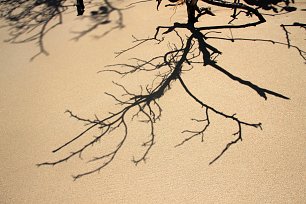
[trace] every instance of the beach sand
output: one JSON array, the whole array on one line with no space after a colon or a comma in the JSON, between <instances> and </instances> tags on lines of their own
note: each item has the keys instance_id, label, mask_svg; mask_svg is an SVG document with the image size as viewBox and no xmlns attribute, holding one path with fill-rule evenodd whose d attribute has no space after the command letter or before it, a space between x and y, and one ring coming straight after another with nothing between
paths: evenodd
<instances>
[{"instance_id":1,"label":"beach sand","mask_svg":"<svg viewBox=\"0 0 306 204\"><path fill-rule=\"evenodd\" d=\"M8 27L0 29L1 48L0 61L0 160L0 203L220 203L306 203L306 111L305 107L306 95L305 87L306 77L305 62L295 48L267 42L239 41L235 42L213 39L207 41L223 53L217 59L220 66L235 75L259 86L287 96L290 101L269 95L267 100L261 97L253 90L234 81L222 73L208 66L200 66L183 73L182 77L192 92L207 104L229 115L236 114L242 120L254 123L261 122L263 129L243 126L243 140L234 145L217 161L213 165L209 164L235 136L231 135L238 130L234 122L210 112L211 123L202 142L200 137L193 139L178 148L173 147L185 139L188 135L181 132L185 130L199 130L203 126L189 119L194 118L204 118L204 111L183 89L178 81L172 82L171 87L159 101L163 110L161 120L155 124L156 142L149 153L146 163L139 163L136 167L131 161L134 157L139 158L145 150L141 145L148 139L149 128L146 124L130 120L132 113L126 118L129 129L127 140L111 164L97 173L83 177L74 182L71 176L87 171L101 165L101 163L86 163L89 159L112 147L122 136L119 130L110 136L112 141L102 141L83 154L84 159L75 158L58 165L36 167L37 163L59 159L85 144L94 135L88 134L62 151L53 155L52 150L79 134L85 128L83 123L72 118L64 111L68 109L85 118L94 118L95 113L99 118L107 117L109 111L119 110L121 106L113 106L117 102L103 93L108 92L120 96L123 90L111 83L114 81L123 84L130 90L139 91L139 84L150 84L153 78L151 73L136 73L123 78L113 73L106 72L98 73L110 64L132 62L127 60L134 57L145 59L166 52L167 42L160 45L149 42L115 58L115 52L133 46L132 34L139 39L153 36L157 25L171 25L176 21L184 22L186 19L184 7L178 7L172 18L173 10L162 6L157 12L155 0L138 4L131 8L121 11L124 27L101 36L117 24L118 13L114 12L110 15L111 23L102 24L76 41L78 32L89 28L93 23L90 17L92 11L96 11L98 7L87 7L84 16L76 16L75 7L69 7L63 14L63 23L50 31L43 37L43 44L49 55L39 55L34 60L30 59L40 50L36 41L16 44L4 41L10 38ZM306 1L296 1L297 11L282 15L266 16L267 22L256 27L241 29L223 29L220 36L243 38L269 39L286 43L286 36L279 24L304 23ZM230 10L212 7L217 17L209 17L198 24L209 25L221 25L229 20ZM297 27L289 27L291 43L305 50L305 29ZM133 1L118 1L113 5L119 8L124 8ZM168 35L164 41L176 40L174 35ZM1 26L8 23L1 19Z\"/></svg>"}]
</instances>

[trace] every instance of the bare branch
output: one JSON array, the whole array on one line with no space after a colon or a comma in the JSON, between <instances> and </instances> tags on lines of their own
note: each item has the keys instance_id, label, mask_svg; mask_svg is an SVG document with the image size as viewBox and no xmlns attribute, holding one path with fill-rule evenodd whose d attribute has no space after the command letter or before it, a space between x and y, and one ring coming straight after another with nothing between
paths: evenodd
<instances>
[{"instance_id":1,"label":"bare branch","mask_svg":"<svg viewBox=\"0 0 306 204\"><path fill-rule=\"evenodd\" d=\"M110 112L100 120L96 115L94 119L85 119L78 116L69 111L70 116L90 126L52 152L57 152L65 148L70 148L70 144L84 137L85 143L77 148L66 156L52 162L44 162L37 165L40 166L53 166L69 160L77 155L81 159L82 153L90 147L103 139L103 141L115 135L118 139L118 145L100 156L95 156L88 160L89 163L99 163L98 167L96 167L89 171L73 176L75 180L87 175L99 172L110 164L119 153L123 146L128 136L128 123L126 123L128 116L132 121L136 118L140 122L149 127L149 132L144 134L149 135L149 139L141 142L144 149L142 155L134 156L132 160L135 165L146 161L151 150L156 143L155 124L161 118L163 109L158 102L173 85L177 80L186 94L190 98L203 109L204 115L204 119L191 119L201 125L201 129L193 130L186 129L181 133L189 135L184 140L174 147L179 147L197 137L200 137L202 142L207 134L207 130L211 124L210 118L212 114L217 115L232 121L237 127L237 131L233 134L236 138L225 145L224 149L209 163L212 164L222 157L232 146L242 140L242 127L250 127L262 129L262 124L250 122L241 119L234 114L229 114L215 108L199 98L195 95L187 84L183 79L182 74L194 69L200 68L201 69L205 66L211 67L228 76L232 80L238 82L242 85L246 86L255 91L261 97L265 99L270 95L284 99L290 99L288 97L276 92L259 86L251 82L234 75L218 64L217 57L222 54L221 50L209 43L209 40L245 41L266 42L295 48L302 57L306 53L297 46L292 45L289 41L289 33L286 29L289 25L282 25L287 37L287 43L263 39L230 38L211 36L211 34L220 34L222 29L240 29L258 25L267 21L257 9L242 3L238 0L231 2L220 0L201 0L204 2L211 5L232 9L234 9L231 24L242 12L252 19L244 24L238 24L198 27L194 24L206 14L213 15L208 8L199 8L196 1L178 1L174 0L170 1L176 5L180 3L187 5L187 11L188 23L175 23L170 26L157 26L154 37L142 38L140 39L133 36L133 40L134 45L115 53L117 57L123 54L131 51L150 42L156 42L157 46L163 43L167 43L168 49L163 54L146 59L142 59L138 57L132 57L129 61L106 66L106 70L100 72L111 72L119 74L123 77L130 74L134 74L138 72L150 72L155 78L144 85L140 85L140 93L134 93L123 84L113 82L113 84L122 90L123 94L119 97L105 91L108 96L112 97L120 106L119 110ZM89 139L85 137L93 130L99 130L99 134L93 138ZM172 34L169 43L165 40L170 33ZM305 29L305 25L296 23L292 25L299 26ZM157 8L161 5L161 0L157 0ZM173 43L173 34L178 41ZM123 134L114 134L115 129L118 132ZM253 16L258 19L253 21ZM156 36L163 35L160 39ZM138 3L145 2L140 0ZM130 4L131 7L136 4Z\"/></svg>"}]
</instances>

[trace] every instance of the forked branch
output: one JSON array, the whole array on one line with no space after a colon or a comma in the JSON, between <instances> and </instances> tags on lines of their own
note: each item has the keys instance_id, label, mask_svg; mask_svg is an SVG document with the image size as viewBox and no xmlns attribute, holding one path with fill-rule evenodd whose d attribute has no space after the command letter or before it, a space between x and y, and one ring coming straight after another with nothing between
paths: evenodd
<instances>
[{"instance_id":1,"label":"forked branch","mask_svg":"<svg viewBox=\"0 0 306 204\"><path fill-rule=\"evenodd\" d=\"M221 0L201 0L204 2L213 5L242 11L247 15L256 17L257 21L236 25L224 25L201 27L195 27L195 20L190 20L186 23L175 23L170 26L161 26L157 27L154 37L141 39L134 37L134 45L116 53L117 56L124 54L151 41L157 42L157 44L165 43L167 36L173 33L178 39L178 43L168 43L169 50L157 56L155 56L147 60L136 57L131 58L129 63L123 63L112 65L108 65L106 71L115 73L124 76L138 72L149 72L156 75L154 80L149 82L144 86L140 86L140 93L134 93L128 90L124 85L114 82L114 84L122 89L123 93L120 98L110 93L105 93L114 99L121 107L119 110L106 116L102 120L97 117L93 120L81 118L69 111L70 116L84 123L88 127L78 135L57 148L53 152L57 152L65 148L69 148L71 144L88 135L95 130L99 130L99 134L93 138L87 140L84 145L80 147L61 159L51 162L44 162L37 165L40 166L53 166L69 160L74 157L78 156L81 158L83 152L103 139L106 140L115 134L119 142L117 146L110 151L99 156L96 156L89 160L90 163L98 163L98 166L89 171L77 175L72 178L77 179L87 175L98 172L110 164L119 153L123 146L128 136L128 127L127 118L136 119L149 127L149 139L141 143L144 148L144 152L131 160L137 165L141 162L146 162L151 149L156 144L155 123L162 117L162 108L159 104L159 100L163 98L164 95L177 80L188 97L192 98L194 102L203 108L204 116L204 120L194 119L192 121L203 124L199 131L189 130L182 131L190 135L180 143L175 146L178 147L183 145L194 138L200 137L202 142L211 123L210 119L211 113L232 121L237 127L237 131L231 135L237 137L225 145L224 149L209 163L212 164L224 155L232 146L242 140L243 134L243 127L263 128L260 122L255 123L246 121L237 117L236 114L229 114L219 110L208 104L195 95L183 78L182 73L207 66L212 68L227 76L231 80L235 81L255 91L261 97L267 99L269 95L283 99L289 99L288 97L274 91L259 86L249 81L236 76L228 71L217 63L216 58L223 53L217 48L207 42L211 39L218 40L230 40L233 42L237 40L244 40L266 42L283 45L289 45L289 43L284 43L267 40L255 39L229 38L209 36L212 33L218 33L222 29L240 29L258 25L265 22L264 18L258 10L237 1L233 2L229 2ZM193 14L194 19L198 19L206 15L200 9L194 8L200 15ZM183 1L189 6L198 6L190 1ZM113 133L114 130L123 131L120 136ZM295 47L302 55L304 52L296 46ZM157 0L159 6L162 0ZM180 31L184 31L184 38ZM233 16L236 18L238 13ZM158 38L161 34L162 38Z\"/></svg>"}]
</instances>

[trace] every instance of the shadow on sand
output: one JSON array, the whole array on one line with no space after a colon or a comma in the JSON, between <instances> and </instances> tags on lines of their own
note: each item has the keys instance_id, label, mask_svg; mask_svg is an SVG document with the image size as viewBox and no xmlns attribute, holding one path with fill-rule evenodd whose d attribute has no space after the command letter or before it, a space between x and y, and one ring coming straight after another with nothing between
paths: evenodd
<instances>
[{"instance_id":1,"label":"shadow on sand","mask_svg":"<svg viewBox=\"0 0 306 204\"><path fill-rule=\"evenodd\" d=\"M131 51L137 47L142 46L151 41L156 42L157 46L163 43L167 43L169 48L164 54L147 59L132 58L133 63L130 64L126 63L109 65L103 72L112 72L124 76L138 72L152 72L152 75L156 75L155 79L146 85L140 87L139 93L133 93L126 87L118 83L113 84L122 89L123 93L121 98L109 93L105 93L113 98L121 107L118 111L111 112L102 118L96 117L92 119L81 118L70 111L66 111L70 116L80 121L84 122L87 127L78 135L52 151L55 153L65 148L69 148L71 144L86 135L90 135L94 131L99 130L100 134L96 135L93 139L89 139L86 144L75 150L61 159L50 162L44 162L37 165L40 166L53 166L67 161L77 156L81 157L82 153L101 140L105 140L113 135L114 129L123 133L117 137L119 142L114 149L107 153L98 156L94 156L89 162L97 162L97 166L91 170L77 175L72 178L76 179L100 171L111 163L125 143L128 133L128 122L130 119L145 123L149 128L149 139L142 144L144 149L142 154L132 160L136 165L147 160L148 155L155 142L155 123L162 118L162 108L158 101L175 85L181 86L185 92L186 96L190 98L203 109L203 119L194 119L195 122L200 124L200 130L186 130L182 132L188 135L182 142L176 145L176 147L181 146L194 138L199 137L204 141L204 135L211 124L210 115L215 114L232 121L237 130L231 134L236 138L225 145L220 154L215 156L210 163L211 164L215 162L233 145L242 140L243 134L243 127L261 128L261 122L249 122L244 120L233 114L229 114L215 108L196 96L182 76L182 72L187 72L193 69L202 69L207 66L213 68L226 76L230 79L240 84L249 88L266 100L270 97L276 97L282 99L289 99L289 97L277 92L261 86L257 85L252 82L230 73L225 67L220 66L216 59L223 52L208 42L211 39L224 41L229 40L233 42L238 41L251 41L276 44L284 46L289 46L289 44L266 39L226 38L220 36L221 30L226 29L238 29L252 27L265 23L266 21L262 14L256 9L245 4L239 3L239 1L231 2L211 0L204 0L205 3L234 10L234 14L232 17L234 20L240 15L244 14L248 16L252 16L251 21L244 24L232 24L203 27L197 27L195 24L196 20L208 14L207 9L197 8L197 4L187 3L187 9L188 13L192 10L193 19L188 18L188 23L175 23L170 26L161 26L157 27L156 32L152 38L139 39L135 38L134 45L117 53L117 56ZM108 7L99 7L98 11L90 13L100 22L109 23L108 16L111 9ZM276 6L275 1L270 1L263 4L258 1L248 1L248 3L264 8L268 6ZM290 48L294 49L305 59L305 52L297 46L290 45ZM173 43L173 34L180 43ZM170 43L166 41L168 35L172 35ZM286 1L282 1L288 8L290 2ZM175 6L175 0L171 3Z\"/></svg>"}]
</instances>

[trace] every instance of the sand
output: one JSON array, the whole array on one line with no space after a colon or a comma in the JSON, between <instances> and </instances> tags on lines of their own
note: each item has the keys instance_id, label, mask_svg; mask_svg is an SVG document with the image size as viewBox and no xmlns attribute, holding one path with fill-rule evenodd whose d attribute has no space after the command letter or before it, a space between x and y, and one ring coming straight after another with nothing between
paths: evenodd
<instances>
[{"instance_id":1,"label":"sand","mask_svg":"<svg viewBox=\"0 0 306 204\"><path fill-rule=\"evenodd\" d=\"M148 128L145 124L128 120L129 132L127 141L112 163L98 173L84 177L74 182L71 176L91 169L100 164L87 164L87 160L112 146L114 141L103 141L94 146L92 151L85 151L83 160L76 158L53 167L36 167L37 163L59 159L83 144L93 135L88 135L68 148L57 154L52 154L52 150L78 134L84 129L83 123L71 118L64 112L68 109L85 118L104 117L111 111L120 109L111 98L103 93L108 92L118 95L122 94L122 90L114 85L112 81L120 82L133 90L139 90L139 84L150 83L153 75L137 73L123 78L113 73L97 73L109 64L129 62L129 58L136 57L146 59L164 51L168 44L157 45L153 43L148 43L115 58L115 52L132 46L133 35L139 38L145 38L154 34L157 25L170 25L175 21L186 21L184 8L180 6L170 20L173 10L163 7L156 11L156 2L152 1L139 4L132 8L122 11L124 26L102 36L107 31L116 25L117 13L110 14L111 24L102 24L79 39L74 40L78 32L89 28L93 22L89 19L90 11L95 11L97 7L87 8L83 17L77 17L75 7L69 7L63 14L63 23L46 34L43 39L44 46L49 55L39 55L34 60L30 60L39 50L39 46L34 42L16 44L3 41L10 38L8 28L0 29L1 48L0 63L1 72L0 77L0 203L7 203L270 203L306 203L306 151L306 111L305 107L306 95L305 87L306 79L305 62L295 48L264 42L237 41L233 43L229 41L213 40L209 41L223 53L218 59L218 64L230 72L257 85L282 94L291 99L286 100L269 95L266 101L249 88L231 80L225 75L212 68L201 66L183 74L184 79L192 91L206 103L227 114L235 114L243 120L255 123L261 122L264 130L243 126L243 141L233 146L213 166L209 164L233 138L236 127L233 122L211 113L211 125L206 133L204 142L199 138L195 138L182 146L173 148L188 135L180 133L187 129L200 129L200 125L193 122L190 118L203 118L203 109L188 96L177 81L173 83L171 88L159 101L163 110L161 120L156 123L156 143L150 152L146 163L141 163L136 166L131 162L133 156L138 157L145 151L140 145L147 140ZM222 30L222 36L243 37L247 38L270 39L286 43L285 33L279 25L305 21L305 1L298 1L293 5L299 8L295 12L274 16L265 16L268 22L255 28ZM289 27L291 43L305 50L305 30L297 27ZM207 18L203 25L218 25L228 20L229 11L225 9L212 8L218 16ZM118 1L113 5L123 8L133 1ZM115 139L121 136L116 132L111 136ZM169 37L165 40L171 41L175 37ZM1 25L6 25L2 18Z\"/></svg>"}]
</instances>

